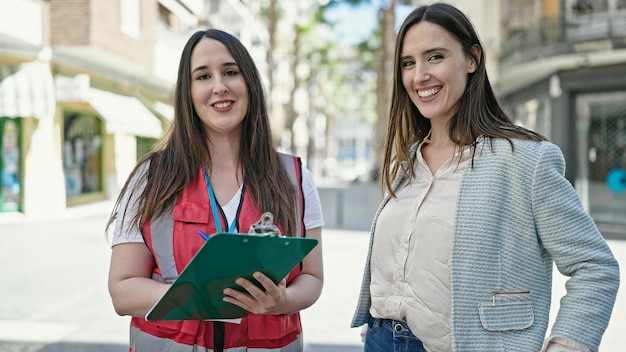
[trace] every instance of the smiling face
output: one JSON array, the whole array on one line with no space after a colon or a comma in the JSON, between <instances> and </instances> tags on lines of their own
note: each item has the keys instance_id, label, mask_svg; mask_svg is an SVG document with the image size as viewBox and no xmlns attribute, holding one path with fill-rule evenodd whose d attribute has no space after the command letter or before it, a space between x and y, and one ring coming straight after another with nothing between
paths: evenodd
<instances>
[{"instance_id":1,"label":"smiling face","mask_svg":"<svg viewBox=\"0 0 626 352\"><path fill-rule=\"evenodd\" d=\"M429 118L433 124L446 124L453 116L466 87L468 75L476 70L476 64L463 51L461 45L455 37L439 25L426 21L422 21L409 28L404 38L399 62L402 74L402 82L411 100L425 117Z\"/></svg>"},{"instance_id":2,"label":"smiling face","mask_svg":"<svg viewBox=\"0 0 626 352\"><path fill-rule=\"evenodd\" d=\"M194 109L203 123L208 137L220 134L235 134L239 136L241 132L241 123L246 115L248 108L248 88L238 65L232 55L222 43L214 39L202 38L193 50L190 61L191 73L191 93Z\"/></svg>"}]
</instances>

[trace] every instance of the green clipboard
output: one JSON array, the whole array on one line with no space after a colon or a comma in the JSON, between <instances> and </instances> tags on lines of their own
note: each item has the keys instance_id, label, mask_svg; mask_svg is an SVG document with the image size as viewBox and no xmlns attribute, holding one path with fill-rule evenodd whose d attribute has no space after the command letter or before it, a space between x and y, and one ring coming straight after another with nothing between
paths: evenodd
<instances>
[{"instance_id":1,"label":"green clipboard","mask_svg":"<svg viewBox=\"0 0 626 352\"><path fill-rule=\"evenodd\" d=\"M311 238L219 233L210 237L195 255L165 294L147 313L146 320L190 320L231 319L244 317L249 312L239 307L223 301L223 289L228 287L243 291L241 287L234 282L236 278L243 277L262 287L251 275L256 271L260 271L277 283L288 275L318 243L316 239Z\"/></svg>"}]
</instances>

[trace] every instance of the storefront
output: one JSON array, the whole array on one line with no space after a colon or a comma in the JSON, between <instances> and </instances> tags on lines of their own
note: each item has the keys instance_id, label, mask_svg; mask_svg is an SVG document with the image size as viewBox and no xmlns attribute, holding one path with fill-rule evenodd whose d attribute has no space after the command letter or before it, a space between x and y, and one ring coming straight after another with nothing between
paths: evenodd
<instances>
[{"instance_id":1,"label":"storefront","mask_svg":"<svg viewBox=\"0 0 626 352\"><path fill-rule=\"evenodd\" d=\"M95 82L103 86L94 87L87 73L72 76L52 75L50 63L34 61L25 63L19 62L0 64L0 213L21 213L33 218L56 216L69 207L107 200L115 199L138 158L149 150L154 142L163 135L162 121L145 105L151 102L147 99L144 103L124 90L116 91L111 81Z\"/></svg>"},{"instance_id":2,"label":"storefront","mask_svg":"<svg viewBox=\"0 0 626 352\"><path fill-rule=\"evenodd\" d=\"M161 137L164 132L160 120L136 98L89 87L83 101L66 101L61 103L63 112L63 166L65 175L67 203L71 205L86 203L97 200L115 198L126 178L140 156L150 148L153 141Z\"/></svg>"},{"instance_id":3,"label":"storefront","mask_svg":"<svg viewBox=\"0 0 626 352\"><path fill-rule=\"evenodd\" d=\"M76 77L56 76L59 108L62 118L62 154L66 201L68 206L84 204L107 199L115 199L127 176L134 166L138 158L150 149L153 142L162 136L163 128L160 119L135 97L116 93L93 87L88 77L81 75Z\"/></svg>"},{"instance_id":4,"label":"storefront","mask_svg":"<svg viewBox=\"0 0 626 352\"><path fill-rule=\"evenodd\" d=\"M561 147L567 163L566 175L576 189L585 208L606 236L626 236L626 217L624 216L626 207L626 65L611 65L556 72L526 88L508 94L502 100L508 112L521 124L547 136L555 143Z\"/></svg>"},{"instance_id":5,"label":"storefront","mask_svg":"<svg viewBox=\"0 0 626 352\"><path fill-rule=\"evenodd\" d=\"M25 176L25 170L28 166L25 158L26 152L32 145L31 141L24 137L31 136L31 128L38 125L43 129L51 125L55 110L55 101L53 80L48 63L34 61L22 63L16 62L0 63L0 173L1 177L0 212L19 212L25 209L25 187L31 180Z\"/></svg>"}]
</instances>

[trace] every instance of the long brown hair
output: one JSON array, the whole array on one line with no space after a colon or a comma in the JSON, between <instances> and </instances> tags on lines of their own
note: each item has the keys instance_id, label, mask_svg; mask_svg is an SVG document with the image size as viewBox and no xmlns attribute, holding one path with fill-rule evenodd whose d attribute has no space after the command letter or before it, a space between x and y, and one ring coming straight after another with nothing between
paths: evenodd
<instances>
[{"instance_id":1,"label":"long brown hair","mask_svg":"<svg viewBox=\"0 0 626 352\"><path fill-rule=\"evenodd\" d=\"M459 10L450 4L437 3L418 7L407 16L399 30L395 50L392 94L383 163L381 169L381 186L394 195L391 185L401 168L411 177L413 173L413 160L409 154L410 146L421 142L428 134L431 127L430 120L423 116L411 100L402 82L400 59L406 34L409 29L423 20L439 25L453 35L461 45L465 54L476 63L477 69L468 76L467 84L458 105L458 110L449 123L448 136L458 146L470 146L472 164L475 156L476 146L474 142L480 136L487 137L490 142L495 138L505 138L513 146L512 139L522 139L539 141L546 140L544 136L514 124L499 103L493 91L487 75L484 51L474 28L468 18ZM482 50L475 50L477 45ZM479 52L480 56L475 55Z\"/></svg>"},{"instance_id":2,"label":"long brown hair","mask_svg":"<svg viewBox=\"0 0 626 352\"><path fill-rule=\"evenodd\" d=\"M123 187L107 224L107 230L117 217L123 217L132 204L128 204L125 209L119 209L121 199L127 193L131 195L137 191L137 185L143 182L146 186L137 199L137 211L132 220L132 224L140 228L148 220L163 213L175 203L176 198L188 184L195 180L202 165L211 166L211 158L206 145L207 136L201 122L194 109L191 96L191 75L190 58L195 47L202 38L214 39L224 44L238 64L247 86L249 103L247 113L243 120L239 158L244 170L246 187L251 191L260 210L272 212L276 221L283 226L286 235L293 235L296 228L296 194L288 175L279 158L273 144L261 76L248 51L238 39L228 33L215 29L210 29L205 31L198 31L191 36L182 51L174 94L174 121L164 140L152 151L140 159ZM139 172L146 169L145 163L150 163L149 172ZM139 182L130 183L135 177Z\"/></svg>"}]
</instances>

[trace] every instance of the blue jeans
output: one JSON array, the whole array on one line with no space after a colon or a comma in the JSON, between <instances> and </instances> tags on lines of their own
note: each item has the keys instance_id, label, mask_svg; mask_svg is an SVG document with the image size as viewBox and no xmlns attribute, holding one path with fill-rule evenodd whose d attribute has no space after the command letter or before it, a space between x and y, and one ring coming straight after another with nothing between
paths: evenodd
<instances>
[{"instance_id":1,"label":"blue jeans","mask_svg":"<svg viewBox=\"0 0 626 352\"><path fill-rule=\"evenodd\" d=\"M426 352L421 341L416 337L412 333L405 322L387 319L379 319L370 317L368 324L368 328L365 339L364 352Z\"/></svg>"}]
</instances>

